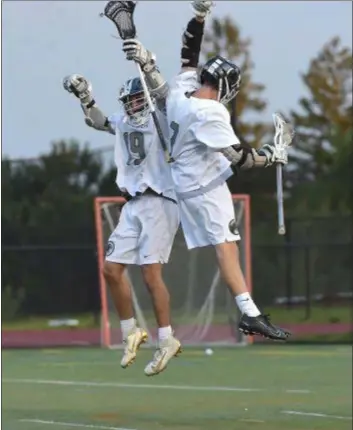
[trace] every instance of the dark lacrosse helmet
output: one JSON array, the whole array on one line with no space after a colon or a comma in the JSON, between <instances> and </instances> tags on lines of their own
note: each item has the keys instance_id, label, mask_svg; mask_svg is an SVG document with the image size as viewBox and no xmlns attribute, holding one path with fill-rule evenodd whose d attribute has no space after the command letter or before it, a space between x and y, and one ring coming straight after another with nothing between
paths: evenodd
<instances>
[{"instance_id":1,"label":"dark lacrosse helmet","mask_svg":"<svg viewBox=\"0 0 353 430\"><path fill-rule=\"evenodd\" d=\"M119 99L122 103L126 113L133 124L138 126L142 125L147 121L150 111L146 98L144 94L143 87L140 78L136 77L128 80L125 82L120 91Z\"/></svg>"},{"instance_id":2,"label":"dark lacrosse helmet","mask_svg":"<svg viewBox=\"0 0 353 430\"><path fill-rule=\"evenodd\" d=\"M218 90L218 101L225 105L236 96L239 90L241 81L241 71L237 66L221 56L217 55L209 59L203 67L201 68L200 79L201 84L207 84Z\"/></svg>"}]
</instances>

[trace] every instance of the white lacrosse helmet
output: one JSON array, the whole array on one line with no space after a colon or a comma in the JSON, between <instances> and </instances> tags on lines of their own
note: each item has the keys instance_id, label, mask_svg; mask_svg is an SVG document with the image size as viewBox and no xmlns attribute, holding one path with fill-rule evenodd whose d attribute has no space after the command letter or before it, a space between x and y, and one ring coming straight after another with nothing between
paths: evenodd
<instances>
[{"instance_id":1,"label":"white lacrosse helmet","mask_svg":"<svg viewBox=\"0 0 353 430\"><path fill-rule=\"evenodd\" d=\"M144 94L143 87L140 78L136 77L128 80L122 87L120 91L119 99L122 103L125 111L131 123L136 126L140 126L145 124L147 122L150 111L146 98Z\"/></svg>"}]
</instances>

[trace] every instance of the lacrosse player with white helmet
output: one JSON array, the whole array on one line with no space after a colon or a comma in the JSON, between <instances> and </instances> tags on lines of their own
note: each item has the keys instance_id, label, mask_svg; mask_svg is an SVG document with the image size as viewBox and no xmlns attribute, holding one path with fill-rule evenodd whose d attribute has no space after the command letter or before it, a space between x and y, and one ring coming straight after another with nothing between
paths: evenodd
<instances>
[{"instance_id":1,"label":"lacrosse player with white helmet","mask_svg":"<svg viewBox=\"0 0 353 430\"><path fill-rule=\"evenodd\" d=\"M136 2L130 1L110 1L105 5L104 15L113 22L116 26L121 38L124 39L123 49L128 59L136 61L146 82L147 90L153 99L155 99L158 110L158 117L156 122L155 112L151 112L156 129L162 129L166 136L168 133L168 124L166 116L165 101L168 95L169 87L156 66L154 54L147 50L143 46L138 40L133 37L136 32L132 18L132 14L136 6ZM169 361L180 352L180 342L174 336L169 325L164 332L166 336L159 336L158 348L151 362L145 367L145 374L148 376L156 375L165 369ZM190 32L190 37L193 37L192 33L194 29L199 30L199 27L192 24L196 19L202 24L213 2L193 1L192 6L195 16L188 24L188 29L191 25ZM167 168L172 182L170 167L165 161L163 168L154 170L157 176ZM158 132L161 147L163 147L163 136ZM166 302L164 305L168 310L169 316L169 306ZM163 149L165 157L165 147ZM125 37L129 34L130 38Z\"/></svg>"},{"instance_id":2,"label":"lacrosse player with white helmet","mask_svg":"<svg viewBox=\"0 0 353 430\"><path fill-rule=\"evenodd\" d=\"M268 316L261 314L250 295L240 266L237 242L240 238L236 225L233 201L226 180L233 174L232 167L239 170L287 163L287 151L278 151L275 145L266 144L258 151L241 142L235 134L231 126L229 113L226 106L238 93L241 83L241 71L235 64L219 55L210 58L201 69L200 73L197 72L205 19L212 6L212 1L192 1L196 17L190 21L183 35L183 44L181 52L182 70L170 87L168 96L165 100L169 126L170 150L172 159L171 170L180 209L181 223L186 242L189 249L211 245L215 247L219 269L242 315L239 324L239 329L248 335L259 335L276 340L286 340L291 333L272 324ZM145 50L139 41L124 41L124 50L129 60L139 61L139 54Z\"/></svg>"},{"instance_id":3,"label":"lacrosse player with white helmet","mask_svg":"<svg viewBox=\"0 0 353 430\"><path fill-rule=\"evenodd\" d=\"M123 368L128 367L135 359L139 346L147 340L147 332L138 326L134 317L132 294L125 272L126 267L130 265L139 265L146 285L150 292L158 326L158 336L161 343L166 342L172 345L173 357L180 352L180 342L174 338L170 320L169 293L162 277L162 265L168 262L174 238L179 225L179 213L169 167L165 160L139 77L130 79L122 86L119 96L124 111L106 117L97 105L92 95L92 85L81 75L72 75L65 78L63 84L65 89L76 96L80 100L86 124L98 130L114 134L116 138L115 149L115 161L117 169L116 184L128 200L122 209L118 224L108 240L104 265L104 277L110 288L112 298L119 316L125 348L121 362ZM151 62L153 58L145 57L146 63Z\"/></svg>"}]
</instances>

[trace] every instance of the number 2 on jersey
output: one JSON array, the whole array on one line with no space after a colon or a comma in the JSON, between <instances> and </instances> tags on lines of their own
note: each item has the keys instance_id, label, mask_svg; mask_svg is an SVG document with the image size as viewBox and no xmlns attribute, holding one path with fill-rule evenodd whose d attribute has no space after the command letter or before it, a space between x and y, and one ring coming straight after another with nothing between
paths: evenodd
<instances>
[{"instance_id":1,"label":"number 2 on jersey","mask_svg":"<svg viewBox=\"0 0 353 430\"><path fill-rule=\"evenodd\" d=\"M124 141L126 145L129 156L127 163L128 166L132 164L138 166L146 157L144 137L143 133L136 131L130 133L126 132L123 135Z\"/></svg>"}]
</instances>

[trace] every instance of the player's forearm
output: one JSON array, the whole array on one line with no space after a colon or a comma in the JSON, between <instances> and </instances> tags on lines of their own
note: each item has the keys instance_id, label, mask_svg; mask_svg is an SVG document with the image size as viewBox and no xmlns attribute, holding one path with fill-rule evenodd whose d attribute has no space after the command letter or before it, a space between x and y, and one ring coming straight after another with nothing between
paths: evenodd
<instances>
[{"instance_id":1,"label":"player's forearm","mask_svg":"<svg viewBox=\"0 0 353 430\"><path fill-rule=\"evenodd\" d=\"M261 155L254 149L252 152L252 154L247 156L245 161L240 167L241 170L244 170L252 168L261 167L266 167L268 163L266 156Z\"/></svg>"},{"instance_id":2,"label":"player's forearm","mask_svg":"<svg viewBox=\"0 0 353 430\"><path fill-rule=\"evenodd\" d=\"M231 164L243 170L249 169L255 167L264 167L268 164L268 160L266 156L259 154L256 150L252 148L247 145L239 144L241 145L234 145L230 147L221 150L222 154L231 162Z\"/></svg>"},{"instance_id":3,"label":"player's forearm","mask_svg":"<svg viewBox=\"0 0 353 430\"><path fill-rule=\"evenodd\" d=\"M151 96L152 96L157 100L165 100L168 94L169 88L168 84L156 65L155 59L154 59L148 63L144 66L143 65L143 70L147 85L150 91Z\"/></svg>"},{"instance_id":4,"label":"player's forearm","mask_svg":"<svg viewBox=\"0 0 353 430\"><path fill-rule=\"evenodd\" d=\"M81 103L81 107L84 113L85 117L85 123L89 126L97 130L102 131L108 132L111 134L115 134L114 130L109 123L108 119L96 104L94 98L88 103Z\"/></svg>"},{"instance_id":5,"label":"player's forearm","mask_svg":"<svg viewBox=\"0 0 353 430\"><path fill-rule=\"evenodd\" d=\"M205 19L202 17L193 17L189 22L186 29L183 34L182 38L181 61L182 68L182 72L190 70L194 70L198 67L202 41L203 37Z\"/></svg>"}]
</instances>

